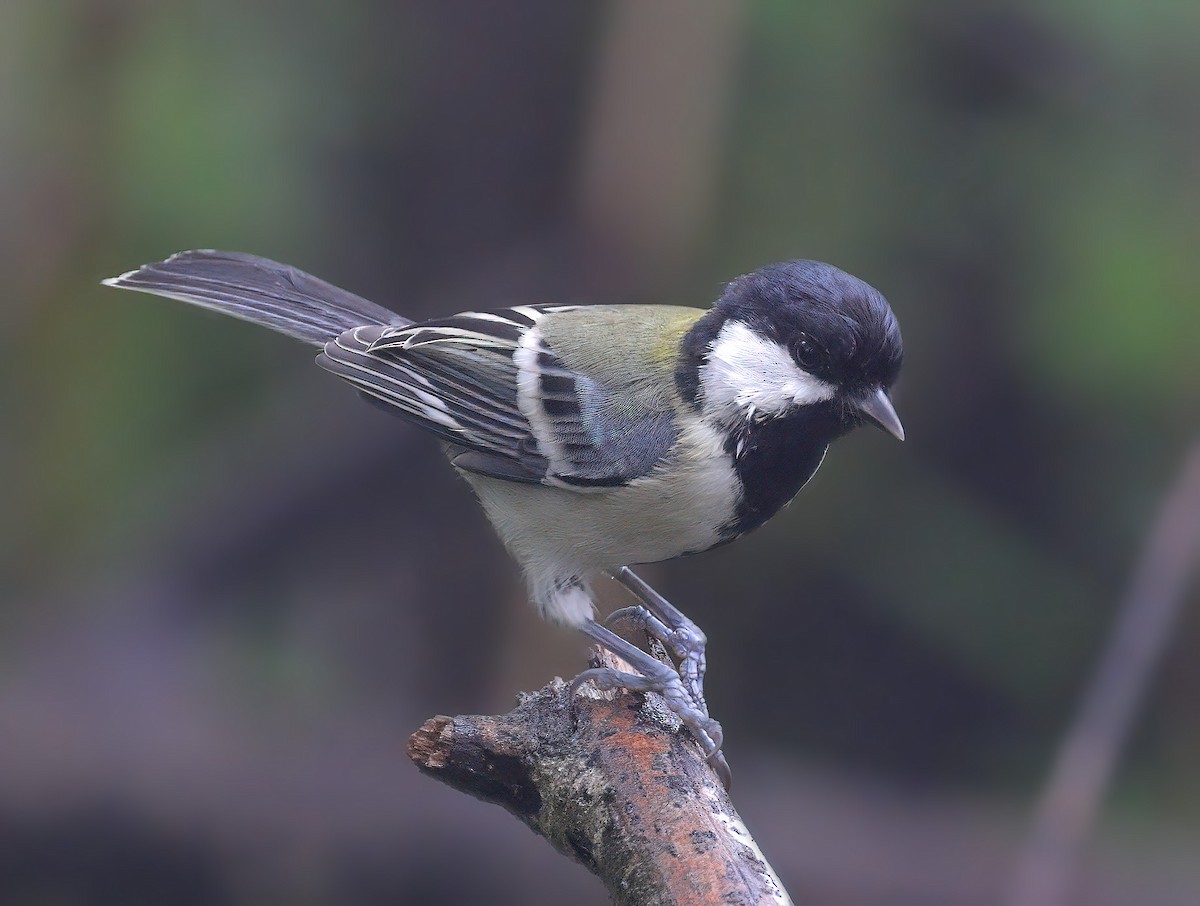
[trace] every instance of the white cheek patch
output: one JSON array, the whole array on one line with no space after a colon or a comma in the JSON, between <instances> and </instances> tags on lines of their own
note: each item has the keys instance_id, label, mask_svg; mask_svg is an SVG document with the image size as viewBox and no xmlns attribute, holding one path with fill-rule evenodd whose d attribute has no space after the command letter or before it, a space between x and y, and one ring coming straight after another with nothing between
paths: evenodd
<instances>
[{"instance_id":1,"label":"white cheek patch","mask_svg":"<svg viewBox=\"0 0 1200 906\"><path fill-rule=\"evenodd\" d=\"M708 359L703 368L701 384L706 409L723 420L778 415L796 407L833 399L837 393L837 388L800 368L782 345L759 334L742 322L730 320L724 325L713 343Z\"/></svg>"}]
</instances>

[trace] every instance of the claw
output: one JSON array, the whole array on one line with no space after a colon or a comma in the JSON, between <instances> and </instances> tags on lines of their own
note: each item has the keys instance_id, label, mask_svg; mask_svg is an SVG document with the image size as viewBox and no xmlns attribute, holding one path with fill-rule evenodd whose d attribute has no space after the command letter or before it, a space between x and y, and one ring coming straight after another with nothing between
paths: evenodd
<instances>
[{"instance_id":1,"label":"claw","mask_svg":"<svg viewBox=\"0 0 1200 906\"><path fill-rule=\"evenodd\" d=\"M676 676L662 677L650 677L628 673L610 667L597 667L584 671L574 678L568 687L572 702L580 686L590 682L600 690L623 688L638 691L657 691L693 735L705 753L707 762L727 791L731 788L732 780L731 770L721 750L723 734L720 724L710 718L700 719L698 712L680 703L682 689Z\"/></svg>"},{"instance_id":2,"label":"claw","mask_svg":"<svg viewBox=\"0 0 1200 906\"><path fill-rule=\"evenodd\" d=\"M573 679L569 687L572 697L583 683L591 682L600 690L622 688L642 692L653 691L660 695L667 706L698 741L709 763L728 789L731 777L728 765L720 751L723 741L723 731L719 723L710 717L701 699L698 703L679 672L596 622L590 621L582 628L592 639L627 662L637 673L626 672L610 667L597 667L586 670Z\"/></svg>"},{"instance_id":3,"label":"claw","mask_svg":"<svg viewBox=\"0 0 1200 906\"><path fill-rule=\"evenodd\" d=\"M727 792L731 789L732 783L732 776L730 768L722 752L718 751L708 757L708 763L717 775L723 787Z\"/></svg>"},{"instance_id":4,"label":"claw","mask_svg":"<svg viewBox=\"0 0 1200 906\"><path fill-rule=\"evenodd\" d=\"M622 624L628 624L634 627L645 631L666 644L671 634L671 630L644 607L640 605L633 605L613 611L604 622L605 626L611 629Z\"/></svg>"}]
</instances>

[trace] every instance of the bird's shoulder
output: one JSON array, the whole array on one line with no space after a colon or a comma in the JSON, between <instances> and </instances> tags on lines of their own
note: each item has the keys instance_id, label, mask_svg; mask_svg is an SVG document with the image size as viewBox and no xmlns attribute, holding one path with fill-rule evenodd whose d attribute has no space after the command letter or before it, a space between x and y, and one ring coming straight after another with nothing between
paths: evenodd
<instances>
[{"instance_id":1,"label":"bird's shoulder","mask_svg":"<svg viewBox=\"0 0 1200 906\"><path fill-rule=\"evenodd\" d=\"M670 457L681 432L678 417L681 404L674 377L683 337L704 311L665 305L601 305L548 310L535 326L537 345L550 354L550 361L574 375L574 395L568 403L526 396L526 409L535 432L557 462L564 453L567 467L559 478L573 484L608 486L624 484L646 475Z\"/></svg>"},{"instance_id":2,"label":"bird's shoulder","mask_svg":"<svg viewBox=\"0 0 1200 906\"><path fill-rule=\"evenodd\" d=\"M566 307L548 311L536 325L546 344L564 365L614 390L634 384L654 384L665 393L672 389L672 377L685 335L704 314L704 310L679 306L642 304L618 304Z\"/></svg>"}]
</instances>

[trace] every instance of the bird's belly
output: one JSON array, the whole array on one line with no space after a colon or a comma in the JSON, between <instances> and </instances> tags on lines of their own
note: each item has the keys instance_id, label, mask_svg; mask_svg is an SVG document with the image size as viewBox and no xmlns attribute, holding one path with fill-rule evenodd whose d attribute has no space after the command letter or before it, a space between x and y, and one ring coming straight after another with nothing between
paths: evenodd
<instances>
[{"instance_id":1,"label":"bird's belly","mask_svg":"<svg viewBox=\"0 0 1200 906\"><path fill-rule=\"evenodd\" d=\"M527 570L540 573L550 569L559 574L582 574L634 563L652 562L707 549L725 540L722 530L734 522L741 491L730 460L726 455L716 455L689 462L661 474L653 473L626 486L582 491L513 483L464 472L504 542Z\"/></svg>"}]
</instances>

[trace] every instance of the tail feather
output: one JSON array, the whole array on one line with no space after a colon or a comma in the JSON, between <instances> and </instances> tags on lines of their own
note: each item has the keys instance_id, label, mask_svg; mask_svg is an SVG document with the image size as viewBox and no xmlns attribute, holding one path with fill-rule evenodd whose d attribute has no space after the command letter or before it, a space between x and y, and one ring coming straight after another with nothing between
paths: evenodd
<instances>
[{"instance_id":1,"label":"tail feather","mask_svg":"<svg viewBox=\"0 0 1200 906\"><path fill-rule=\"evenodd\" d=\"M318 347L350 329L365 326L402 326L412 322L387 309L290 266L249 254L208 250L180 251L171 257L103 281L105 285L156 294L194 304L261 325Z\"/></svg>"}]
</instances>

